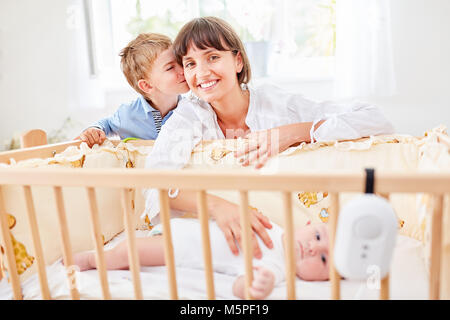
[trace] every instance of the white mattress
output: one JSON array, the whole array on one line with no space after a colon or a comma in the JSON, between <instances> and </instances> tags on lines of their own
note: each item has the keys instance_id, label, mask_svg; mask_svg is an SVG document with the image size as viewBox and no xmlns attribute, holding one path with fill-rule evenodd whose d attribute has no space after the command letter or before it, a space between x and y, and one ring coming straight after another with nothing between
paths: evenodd
<instances>
[{"instance_id":1,"label":"white mattress","mask_svg":"<svg viewBox=\"0 0 450 320\"><path fill-rule=\"evenodd\" d=\"M391 299L428 299L428 277L423 258L423 252L420 241L403 236L398 236L392 264L390 280L390 291ZM166 267L142 267L140 275L142 283L144 299L170 299L167 276ZM206 299L205 278L203 271L184 268L177 268L176 272L178 291L179 299ZM132 299L134 294L130 271L116 270L118 271L108 271L108 278L111 295L113 299ZM47 267L47 273L50 291L53 299L70 299L64 268L60 261ZM297 299L330 299L331 291L330 282L311 282L303 281L296 279L296 286ZM77 274L78 287L82 299L101 299L102 295L97 270L85 271ZM379 289L369 289L365 282L342 280L341 285L341 299L379 299ZM234 281L233 277L218 273L214 273L216 299L237 299L232 295L230 284ZM34 275L22 284L24 299L41 299L38 277ZM0 299L13 299L9 283L4 278L0 283ZM286 299L286 284L278 285L267 299ZM113 245L125 237L122 233L109 246ZM138 237L146 236L148 232L137 232Z\"/></svg>"}]
</instances>

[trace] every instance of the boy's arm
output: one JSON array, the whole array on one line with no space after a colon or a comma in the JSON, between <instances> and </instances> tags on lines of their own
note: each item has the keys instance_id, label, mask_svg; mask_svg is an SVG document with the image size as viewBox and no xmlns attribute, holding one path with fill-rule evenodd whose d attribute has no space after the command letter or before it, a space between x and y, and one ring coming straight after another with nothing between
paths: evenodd
<instances>
[{"instance_id":1,"label":"boy's arm","mask_svg":"<svg viewBox=\"0 0 450 320\"><path fill-rule=\"evenodd\" d=\"M87 143L90 148L95 144L101 145L107 137L113 134L118 134L118 130L120 127L120 116L122 105L112 116L106 117L96 122L92 125L84 129L74 140L81 140Z\"/></svg>"},{"instance_id":2,"label":"boy's arm","mask_svg":"<svg viewBox=\"0 0 450 320\"><path fill-rule=\"evenodd\" d=\"M99 129L103 131L107 137L108 136L109 136L116 133L114 129L115 128L119 128L120 126L120 119L119 108L112 116L106 117L96 122L92 125L89 127L94 127Z\"/></svg>"},{"instance_id":3,"label":"boy's arm","mask_svg":"<svg viewBox=\"0 0 450 320\"><path fill-rule=\"evenodd\" d=\"M100 129L96 127L91 127L86 129L77 137L73 140L82 140L82 141L87 143L89 147L91 147L96 144L100 145L105 141L106 137L105 132Z\"/></svg>"},{"instance_id":4,"label":"boy's arm","mask_svg":"<svg viewBox=\"0 0 450 320\"><path fill-rule=\"evenodd\" d=\"M261 266L255 266L253 275L254 277L252 284L249 290L250 292L251 298L257 300L261 299L265 299L272 291L275 285L275 275L273 271L265 267ZM241 275L235 281L233 285L233 294L237 297L241 299L245 299L245 276Z\"/></svg>"},{"instance_id":5,"label":"boy's arm","mask_svg":"<svg viewBox=\"0 0 450 320\"><path fill-rule=\"evenodd\" d=\"M118 110L113 116L104 118L98 121L92 125L82 131L79 136L73 139L76 140L81 140L87 143L90 148L95 144L101 145L103 143L107 136L114 132L112 129L114 123L121 119L117 116Z\"/></svg>"}]
</instances>

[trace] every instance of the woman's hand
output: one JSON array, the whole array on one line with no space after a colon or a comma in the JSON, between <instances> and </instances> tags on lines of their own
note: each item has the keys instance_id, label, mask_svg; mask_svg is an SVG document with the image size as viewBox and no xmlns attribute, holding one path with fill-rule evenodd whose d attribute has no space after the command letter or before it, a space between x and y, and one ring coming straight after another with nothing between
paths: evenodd
<instances>
[{"instance_id":1,"label":"woman's hand","mask_svg":"<svg viewBox=\"0 0 450 320\"><path fill-rule=\"evenodd\" d=\"M246 166L254 164L256 169L262 168L270 157L284 151L291 146L297 143L310 141L310 130L313 122L303 122L282 126L267 130L252 132L243 137L250 140L235 152L235 157L242 157L240 160L243 166ZM315 130L323 123L323 121L317 123Z\"/></svg>"},{"instance_id":2,"label":"woman's hand","mask_svg":"<svg viewBox=\"0 0 450 320\"><path fill-rule=\"evenodd\" d=\"M242 236L243 234L240 222L239 206L226 200L217 197L214 202L215 202L211 211L212 217L216 220L217 224L222 231L231 250L234 255L239 255L239 250L236 244L236 240L240 248L243 248L242 241ZM268 248L273 248L273 244L265 228L273 228L268 218L265 216L255 208L249 207L250 218L250 222L252 229L251 237L254 256L259 259L262 257L262 253L257 241L255 231Z\"/></svg>"}]
</instances>

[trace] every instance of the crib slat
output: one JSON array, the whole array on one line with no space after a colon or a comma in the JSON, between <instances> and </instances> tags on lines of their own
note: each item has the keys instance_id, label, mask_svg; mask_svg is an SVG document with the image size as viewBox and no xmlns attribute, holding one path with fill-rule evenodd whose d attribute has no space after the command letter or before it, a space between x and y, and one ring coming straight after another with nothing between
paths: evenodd
<instances>
[{"instance_id":1,"label":"crib slat","mask_svg":"<svg viewBox=\"0 0 450 320\"><path fill-rule=\"evenodd\" d=\"M104 256L103 243L101 233L97 203L95 189L91 187L86 189L90 207L90 218L91 232L93 236L96 254L96 262L102 289L103 299L106 300L110 300L111 298L107 276L106 268Z\"/></svg>"},{"instance_id":2,"label":"crib slat","mask_svg":"<svg viewBox=\"0 0 450 320\"><path fill-rule=\"evenodd\" d=\"M34 251L35 253L38 271L38 276L40 284L42 298L45 300L51 299L46 272L45 263L42 247L40 239L40 235L36 217L36 214L30 186L23 186L24 194L27 207L28 218L30 230L31 232Z\"/></svg>"},{"instance_id":3,"label":"crib slat","mask_svg":"<svg viewBox=\"0 0 450 320\"><path fill-rule=\"evenodd\" d=\"M390 284L390 276L388 273L382 280L381 278L380 295L380 300L389 300L390 298L390 292L389 294L390 287L389 282ZM379 193L379 197L380 196L384 198L388 201L390 201L390 194L388 193Z\"/></svg>"},{"instance_id":4,"label":"crib slat","mask_svg":"<svg viewBox=\"0 0 450 320\"><path fill-rule=\"evenodd\" d=\"M12 240L12 234L10 237L10 233L7 215L6 211L3 197L2 186L0 186L0 223L2 239L2 245L5 250L6 256L6 264L8 269L8 273L12 287L14 299L18 300L22 300L22 293L20 283L20 279L17 271L17 267L14 252Z\"/></svg>"},{"instance_id":5,"label":"crib slat","mask_svg":"<svg viewBox=\"0 0 450 320\"><path fill-rule=\"evenodd\" d=\"M207 288L207 293L208 299L213 300L215 299L215 294L213 276L212 258L211 251L211 247L209 229L209 218L207 209L206 192L203 190L197 192L197 203L199 215L199 218L201 226L203 254L205 265L205 273Z\"/></svg>"},{"instance_id":6,"label":"crib slat","mask_svg":"<svg viewBox=\"0 0 450 320\"><path fill-rule=\"evenodd\" d=\"M58 216L60 236L62 243L63 259L66 269L69 282L69 287L71 298L74 300L79 300L80 296L76 286L76 278L74 274L72 274L74 271L73 266L72 247L70 241L69 231L67 222L66 215L61 187L55 185L54 190Z\"/></svg>"},{"instance_id":7,"label":"crib slat","mask_svg":"<svg viewBox=\"0 0 450 320\"><path fill-rule=\"evenodd\" d=\"M388 273L382 280L381 278L380 295L380 300L389 300L390 295L389 292L390 275Z\"/></svg>"},{"instance_id":8,"label":"crib slat","mask_svg":"<svg viewBox=\"0 0 450 320\"><path fill-rule=\"evenodd\" d=\"M129 264L129 268L131 272L135 295L135 299L142 300L143 296L141 283L140 276L140 265L138 253L136 245L136 241L133 211L131 207L130 189L122 189L122 206L124 214L124 224L126 233L128 254Z\"/></svg>"},{"instance_id":9,"label":"crib slat","mask_svg":"<svg viewBox=\"0 0 450 320\"><path fill-rule=\"evenodd\" d=\"M431 258L430 269L429 300L440 300L440 284L441 262L442 237L443 209L443 200L444 198L442 194L440 194L435 196L434 208L431 225Z\"/></svg>"},{"instance_id":10,"label":"crib slat","mask_svg":"<svg viewBox=\"0 0 450 320\"><path fill-rule=\"evenodd\" d=\"M160 212L163 229L164 245L166 265L168 269L169 283L169 287L170 291L171 299L176 300L178 299L176 280L175 263L171 231L170 222L170 208L168 194L168 190L164 189L160 189L159 192Z\"/></svg>"},{"instance_id":11,"label":"crib slat","mask_svg":"<svg viewBox=\"0 0 450 320\"><path fill-rule=\"evenodd\" d=\"M3 274L1 270L1 266L2 266L6 265L4 264L2 258L2 254L0 254L0 282L1 282L3 278ZM0 239L0 247L2 243ZM0 224L1 222L1 217L0 219ZM0 231L1 232L1 229ZM1 236L1 233L0 234Z\"/></svg>"},{"instance_id":12,"label":"crib slat","mask_svg":"<svg viewBox=\"0 0 450 320\"><path fill-rule=\"evenodd\" d=\"M287 250L286 261L286 271L287 293L287 299L292 300L296 299L295 285L296 275L296 264L294 246L294 222L292 212L292 201L290 192L283 192L283 201L285 217L285 229L286 235L285 242L285 246Z\"/></svg>"},{"instance_id":13,"label":"crib slat","mask_svg":"<svg viewBox=\"0 0 450 320\"><path fill-rule=\"evenodd\" d=\"M388 193L375 193L378 195L381 197L382 197L388 201L390 200L390 194Z\"/></svg>"},{"instance_id":14,"label":"crib slat","mask_svg":"<svg viewBox=\"0 0 450 320\"><path fill-rule=\"evenodd\" d=\"M252 260L253 254L251 238L251 227L249 214L248 191L239 191L240 199L240 212L241 214L240 219L242 234L242 243L244 256L245 266L245 296L247 300L252 299L249 291L253 278L253 273Z\"/></svg>"},{"instance_id":15,"label":"crib slat","mask_svg":"<svg viewBox=\"0 0 450 320\"><path fill-rule=\"evenodd\" d=\"M329 228L329 243L330 241L329 250L329 256L330 280L332 288L331 296L333 300L337 300L341 299L340 290L340 276L335 267L334 252L335 241L337 225L338 218L339 212L339 193L331 193L330 198L331 202Z\"/></svg>"}]
</instances>

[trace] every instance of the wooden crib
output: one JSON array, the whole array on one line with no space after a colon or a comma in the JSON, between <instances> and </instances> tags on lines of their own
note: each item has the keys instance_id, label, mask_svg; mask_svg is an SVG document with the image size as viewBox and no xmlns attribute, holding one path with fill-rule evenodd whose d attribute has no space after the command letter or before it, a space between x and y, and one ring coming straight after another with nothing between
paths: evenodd
<instances>
[{"instance_id":1,"label":"wooden crib","mask_svg":"<svg viewBox=\"0 0 450 320\"><path fill-rule=\"evenodd\" d=\"M84 187L90 206L90 226L95 245L96 257L103 298L111 299L104 260L104 251L101 237L96 196L96 187L111 187L121 189L124 224L129 252L130 267L136 299L143 299L137 251L135 230L132 223L132 209L130 203L130 189L147 187L158 188L168 274L171 299L178 299L176 276L169 219L170 215L168 192L169 188L177 188L196 191L203 242L203 256L205 264L206 290L208 299L215 299L215 294L208 224L208 212L206 202L206 190L237 190L240 196L241 222L243 229L243 248L246 271L245 278L247 299L252 299L248 290L252 280L252 258L248 196L248 191L267 190L281 192L283 199L287 241L286 282L287 286L286 299L296 299L294 249L294 233L291 194L294 190L328 190L332 203L330 219L330 275L332 299L340 299L340 277L333 264L333 251L335 234L339 210L339 192L364 192L365 180L365 172L315 172L304 174L280 174L266 175L250 172L246 173L226 172L213 173L200 170L181 170L174 171L135 169L89 169L77 170L62 168L23 169L19 168L0 168L0 209L1 243L5 249L6 265L9 271L10 283L15 299L22 299L21 284L17 271L11 237L9 236L7 219L2 192L2 185L22 185L28 211L28 219L36 260L41 293L43 299L51 299L36 218L31 186L49 186L53 188L58 215L60 238L63 251L63 259L69 278L73 271L70 267L73 263L71 246L62 191L64 187ZM387 198L394 192L411 193L424 192L433 194L437 203L432 217L431 258L429 286L429 299L440 299L443 271L441 267L443 234L450 231L449 227L443 228L444 196L450 192L450 173L418 173L412 174L375 172L375 192ZM71 145L79 145L80 141L42 146L0 153L0 162L6 162L12 157L18 160L36 157L50 157ZM381 280L380 299L389 299L389 275ZM76 284L70 290L71 299L80 299ZM152 142L141 141L137 143L152 144Z\"/></svg>"}]
</instances>

